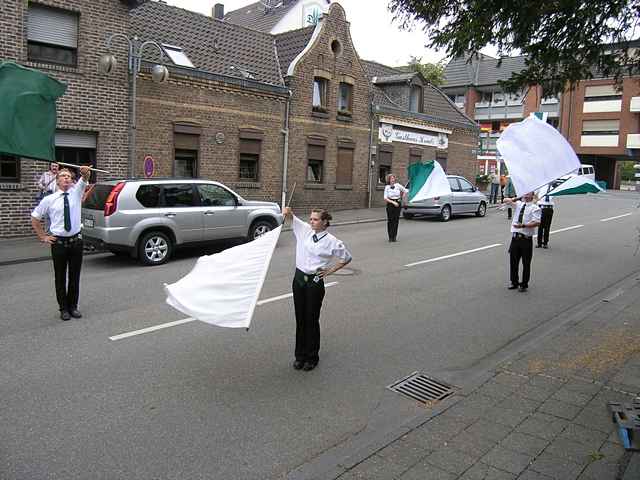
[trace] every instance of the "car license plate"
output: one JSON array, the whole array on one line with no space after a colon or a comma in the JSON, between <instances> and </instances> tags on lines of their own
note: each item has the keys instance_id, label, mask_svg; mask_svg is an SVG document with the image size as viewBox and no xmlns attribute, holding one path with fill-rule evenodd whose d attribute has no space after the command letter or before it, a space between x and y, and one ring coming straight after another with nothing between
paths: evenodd
<instances>
[{"instance_id":1,"label":"car license plate","mask_svg":"<svg viewBox=\"0 0 640 480\"><path fill-rule=\"evenodd\" d=\"M94 226L94 220L89 218L85 218L83 221L83 225L88 228L93 228Z\"/></svg>"}]
</instances>

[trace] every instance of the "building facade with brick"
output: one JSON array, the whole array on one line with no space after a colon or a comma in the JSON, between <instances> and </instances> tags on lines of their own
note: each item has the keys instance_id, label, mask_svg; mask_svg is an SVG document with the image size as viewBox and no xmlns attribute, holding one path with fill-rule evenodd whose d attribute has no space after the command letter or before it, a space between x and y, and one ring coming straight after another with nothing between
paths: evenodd
<instances>
[{"instance_id":1,"label":"building facade with brick","mask_svg":"<svg viewBox=\"0 0 640 480\"><path fill-rule=\"evenodd\" d=\"M67 84L67 92L57 101L56 159L72 163L89 163L110 171L115 175L124 175L126 171L128 143L128 95L126 62L121 63L108 79L97 71L98 59L106 51L105 40L112 33L128 34L129 29L129 9L137 2L116 0L43 0L39 1L5 0L0 4L0 61L13 61L24 66L36 69ZM38 177L49 167L46 162L0 155L0 237L31 235L30 212L36 202ZM114 44L114 53L126 59L126 45Z\"/></svg>"}]
</instances>

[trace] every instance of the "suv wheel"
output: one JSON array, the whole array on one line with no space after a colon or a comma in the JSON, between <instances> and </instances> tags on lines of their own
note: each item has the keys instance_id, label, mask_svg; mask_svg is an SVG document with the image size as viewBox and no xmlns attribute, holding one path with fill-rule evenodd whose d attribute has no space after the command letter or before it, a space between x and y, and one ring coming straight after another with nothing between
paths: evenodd
<instances>
[{"instance_id":1,"label":"suv wheel","mask_svg":"<svg viewBox=\"0 0 640 480\"><path fill-rule=\"evenodd\" d=\"M248 240L251 241L256 239L269 232L274 229L274 225L271 221L267 220L258 220L253 222L249 230L248 236Z\"/></svg>"},{"instance_id":2,"label":"suv wheel","mask_svg":"<svg viewBox=\"0 0 640 480\"><path fill-rule=\"evenodd\" d=\"M483 217L486 215L486 211L487 207L485 202L481 202L479 205L478 209L475 214L478 217Z\"/></svg>"},{"instance_id":3,"label":"suv wheel","mask_svg":"<svg viewBox=\"0 0 640 480\"><path fill-rule=\"evenodd\" d=\"M444 205L446 206L443 206L441 211L440 216L441 221L446 222L450 220L451 216L451 207L448 205Z\"/></svg>"},{"instance_id":4,"label":"suv wheel","mask_svg":"<svg viewBox=\"0 0 640 480\"><path fill-rule=\"evenodd\" d=\"M145 265L160 265L167 262L172 253L173 247L171 240L167 235L161 232L154 231L145 234L139 241L139 247L138 256L141 262Z\"/></svg>"}]
</instances>

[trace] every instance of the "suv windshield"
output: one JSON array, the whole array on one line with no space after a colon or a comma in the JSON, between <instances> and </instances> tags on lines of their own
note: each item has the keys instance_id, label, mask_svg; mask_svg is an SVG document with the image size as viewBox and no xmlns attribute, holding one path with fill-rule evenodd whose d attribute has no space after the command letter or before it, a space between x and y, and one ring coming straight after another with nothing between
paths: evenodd
<instances>
[{"instance_id":1,"label":"suv windshield","mask_svg":"<svg viewBox=\"0 0 640 480\"><path fill-rule=\"evenodd\" d=\"M90 188L86 198L83 203L83 208L95 210L103 210L107 199L111 191L114 187L113 185L101 184L97 184L88 188Z\"/></svg>"}]
</instances>

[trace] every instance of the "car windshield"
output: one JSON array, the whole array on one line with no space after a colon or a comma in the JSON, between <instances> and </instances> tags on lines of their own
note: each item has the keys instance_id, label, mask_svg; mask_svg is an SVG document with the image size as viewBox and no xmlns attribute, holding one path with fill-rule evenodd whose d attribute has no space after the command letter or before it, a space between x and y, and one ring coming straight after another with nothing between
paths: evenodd
<instances>
[{"instance_id":1,"label":"car windshield","mask_svg":"<svg viewBox=\"0 0 640 480\"><path fill-rule=\"evenodd\" d=\"M111 191L114 187L113 185L103 184L97 184L89 188L90 189L83 203L83 208L94 210L103 210L107 199Z\"/></svg>"}]
</instances>

